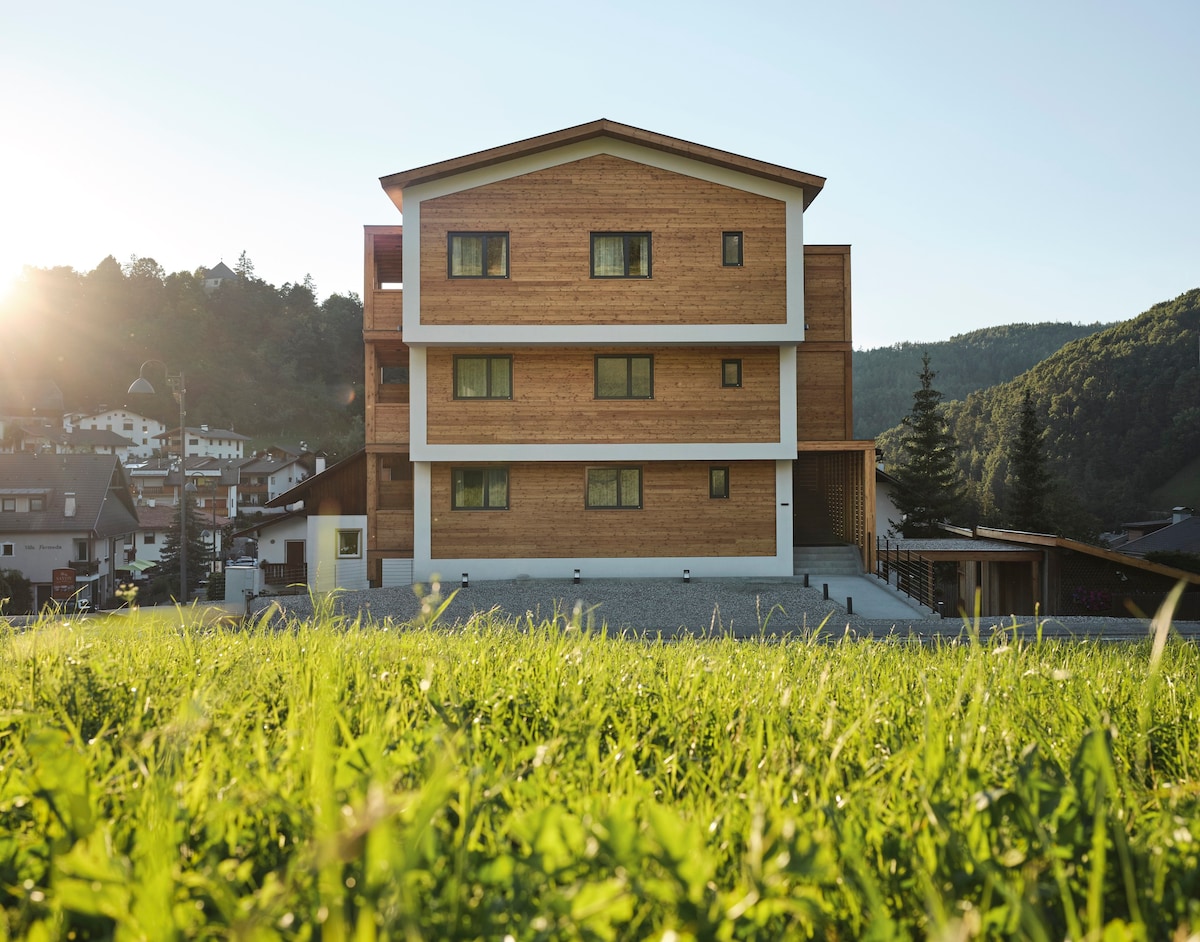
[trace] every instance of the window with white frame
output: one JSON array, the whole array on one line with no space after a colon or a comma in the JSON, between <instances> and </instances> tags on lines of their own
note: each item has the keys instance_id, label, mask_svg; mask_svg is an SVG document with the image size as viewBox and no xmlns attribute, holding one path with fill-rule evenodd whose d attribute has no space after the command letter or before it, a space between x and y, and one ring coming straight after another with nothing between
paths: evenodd
<instances>
[{"instance_id":1,"label":"window with white frame","mask_svg":"<svg viewBox=\"0 0 1200 942\"><path fill-rule=\"evenodd\" d=\"M336 533L337 557L341 559L346 558L362 558L362 529L338 529Z\"/></svg>"}]
</instances>

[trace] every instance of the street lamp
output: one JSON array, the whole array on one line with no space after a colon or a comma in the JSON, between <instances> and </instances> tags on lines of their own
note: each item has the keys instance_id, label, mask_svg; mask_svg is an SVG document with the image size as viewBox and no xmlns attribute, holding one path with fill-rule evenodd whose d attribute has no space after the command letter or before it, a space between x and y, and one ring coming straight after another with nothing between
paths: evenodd
<instances>
[{"instance_id":1,"label":"street lamp","mask_svg":"<svg viewBox=\"0 0 1200 942\"><path fill-rule=\"evenodd\" d=\"M187 568L187 525L185 488L186 484L186 410L185 402L186 390L184 375L182 371L175 375L171 375L164 361L153 359L143 362L139 370L139 377L129 386L128 395L153 395L155 390L152 384L145 378L144 371L150 363L157 363L163 367L165 381L173 390L179 401L180 457L179 476L180 532L180 592L184 603L188 602Z\"/></svg>"}]
</instances>

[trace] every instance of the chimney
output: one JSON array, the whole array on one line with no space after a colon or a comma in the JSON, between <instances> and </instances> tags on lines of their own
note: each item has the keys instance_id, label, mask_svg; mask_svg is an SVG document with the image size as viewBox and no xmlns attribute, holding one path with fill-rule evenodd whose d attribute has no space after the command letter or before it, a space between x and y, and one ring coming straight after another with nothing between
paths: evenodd
<instances>
[{"instance_id":1,"label":"chimney","mask_svg":"<svg viewBox=\"0 0 1200 942\"><path fill-rule=\"evenodd\" d=\"M203 432L208 432L210 427L206 424L202 424L199 429Z\"/></svg>"},{"instance_id":2,"label":"chimney","mask_svg":"<svg viewBox=\"0 0 1200 942\"><path fill-rule=\"evenodd\" d=\"M74 492L66 492L64 495L64 517L75 517L77 508L76 501L76 496Z\"/></svg>"}]
</instances>

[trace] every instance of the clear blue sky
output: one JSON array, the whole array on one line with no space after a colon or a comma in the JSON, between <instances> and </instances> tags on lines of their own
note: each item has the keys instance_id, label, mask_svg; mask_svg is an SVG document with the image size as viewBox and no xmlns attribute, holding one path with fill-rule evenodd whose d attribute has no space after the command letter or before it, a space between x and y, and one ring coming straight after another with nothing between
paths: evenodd
<instances>
[{"instance_id":1,"label":"clear blue sky","mask_svg":"<svg viewBox=\"0 0 1200 942\"><path fill-rule=\"evenodd\" d=\"M828 177L827 186L806 215L807 241L853 244L855 346L864 349L906 340L936 340L987 325L1020 321L1122 320L1200 283L1200 4L1193 1L841 2L695 3L437 2L125 2L0 0L0 291L26 264L91 269L104 257L152 256L169 271L190 270L248 253L259 276L277 285L313 274L320 296L362 290L362 226L400 221L377 182L384 175L603 117Z\"/></svg>"}]
</instances>

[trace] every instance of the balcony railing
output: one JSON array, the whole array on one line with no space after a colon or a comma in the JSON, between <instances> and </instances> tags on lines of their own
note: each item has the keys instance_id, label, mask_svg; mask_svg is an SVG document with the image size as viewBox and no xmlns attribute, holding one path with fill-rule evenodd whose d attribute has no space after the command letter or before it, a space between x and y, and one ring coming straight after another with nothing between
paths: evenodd
<instances>
[{"instance_id":1,"label":"balcony railing","mask_svg":"<svg viewBox=\"0 0 1200 942\"><path fill-rule=\"evenodd\" d=\"M925 606L933 610L938 611L934 561L908 549L899 549L884 538L877 538L875 575Z\"/></svg>"},{"instance_id":2,"label":"balcony railing","mask_svg":"<svg viewBox=\"0 0 1200 942\"><path fill-rule=\"evenodd\" d=\"M365 317L364 330L400 332L402 323L402 315L403 293L402 289L376 289L371 292Z\"/></svg>"},{"instance_id":3,"label":"balcony railing","mask_svg":"<svg viewBox=\"0 0 1200 942\"><path fill-rule=\"evenodd\" d=\"M77 574L88 575L92 575L99 572L99 560L73 560L69 562L70 568L74 570Z\"/></svg>"}]
</instances>

